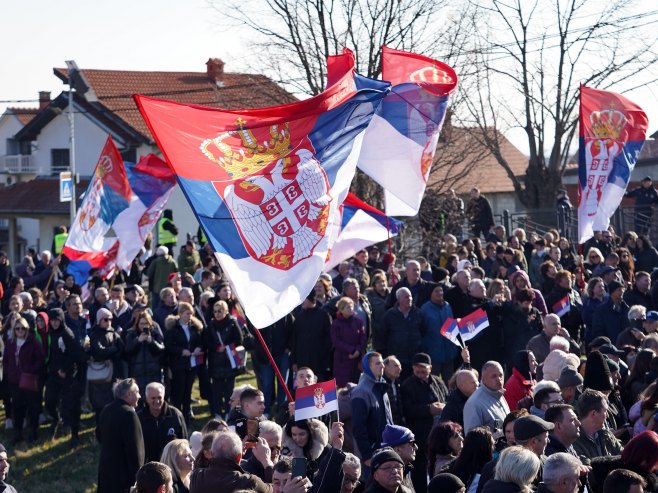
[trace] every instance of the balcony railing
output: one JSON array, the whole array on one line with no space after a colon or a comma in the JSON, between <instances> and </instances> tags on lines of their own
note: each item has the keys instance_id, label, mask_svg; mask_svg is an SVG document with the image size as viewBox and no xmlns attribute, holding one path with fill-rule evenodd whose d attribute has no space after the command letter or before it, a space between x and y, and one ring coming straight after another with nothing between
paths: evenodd
<instances>
[{"instance_id":1,"label":"balcony railing","mask_svg":"<svg viewBox=\"0 0 658 493\"><path fill-rule=\"evenodd\" d=\"M37 169L34 160L34 156L30 155L9 155L0 157L0 170L9 173L37 173Z\"/></svg>"}]
</instances>

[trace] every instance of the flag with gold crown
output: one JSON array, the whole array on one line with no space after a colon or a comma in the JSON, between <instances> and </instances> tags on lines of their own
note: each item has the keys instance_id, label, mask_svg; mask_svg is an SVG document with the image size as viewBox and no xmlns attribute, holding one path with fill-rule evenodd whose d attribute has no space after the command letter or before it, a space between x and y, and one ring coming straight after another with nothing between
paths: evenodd
<instances>
[{"instance_id":1,"label":"flag with gold crown","mask_svg":"<svg viewBox=\"0 0 658 493\"><path fill-rule=\"evenodd\" d=\"M648 126L647 114L637 105L619 94L581 86L580 91L580 117L578 230L579 242L583 243L593 236L594 232L608 229L610 218L620 204L636 162L644 143Z\"/></svg>"}]
</instances>

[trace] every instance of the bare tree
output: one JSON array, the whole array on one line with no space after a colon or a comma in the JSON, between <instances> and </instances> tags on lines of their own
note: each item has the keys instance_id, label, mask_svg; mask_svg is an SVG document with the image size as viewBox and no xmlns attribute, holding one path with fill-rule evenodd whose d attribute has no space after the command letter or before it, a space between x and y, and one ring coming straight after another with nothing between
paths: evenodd
<instances>
[{"instance_id":1,"label":"bare tree","mask_svg":"<svg viewBox=\"0 0 658 493\"><path fill-rule=\"evenodd\" d=\"M479 0L478 15L473 17L477 33L469 50L475 61L470 77L462 76L461 92L464 101L459 123L479 127L477 135L507 173L521 202L529 208L551 207L576 138L580 84L614 90L620 82L640 76L657 60L656 12L632 13L631 9L638 3L631 0L533 0ZM530 157L525 177L516 176L501 152L500 133L515 127L523 129L527 137Z\"/></svg>"}]
</instances>

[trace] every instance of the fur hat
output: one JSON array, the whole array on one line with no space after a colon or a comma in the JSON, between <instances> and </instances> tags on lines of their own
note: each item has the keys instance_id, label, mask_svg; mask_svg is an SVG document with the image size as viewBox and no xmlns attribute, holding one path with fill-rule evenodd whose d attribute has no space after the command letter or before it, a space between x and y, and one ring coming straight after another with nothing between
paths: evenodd
<instances>
[{"instance_id":1,"label":"fur hat","mask_svg":"<svg viewBox=\"0 0 658 493\"><path fill-rule=\"evenodd\" d=\"M603 392L608 392L614 390L614 386L609 367L607 363L607 359L604 355L597 351L593 351L588 355L586 365L584 379L584 388L596 390Z\"/></svg>"}]
</instances>

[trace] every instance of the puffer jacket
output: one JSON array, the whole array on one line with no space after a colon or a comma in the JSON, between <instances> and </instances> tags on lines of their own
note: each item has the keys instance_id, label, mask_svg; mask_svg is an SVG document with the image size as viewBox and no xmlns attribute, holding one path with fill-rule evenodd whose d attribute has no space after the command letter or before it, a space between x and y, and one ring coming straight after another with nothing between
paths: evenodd
<instances>
[{"instance_id":1,"label":"puffer jacket","mask_svg":"<svg viewBox=\"0 0 658 493\"><path fill-rule=\"evenodd\" d=\"M159 327L153 326L150 331L152 342L142 341L139 340L140 334L133 328L129 329L126 335L125 349L124 354L128 357L130 372L130 376L136 379L141 390L144 389L147 384L153 382L160 382L162 378L161 359L164 352L164 337Z\"/></svg>"}]
</instances>

